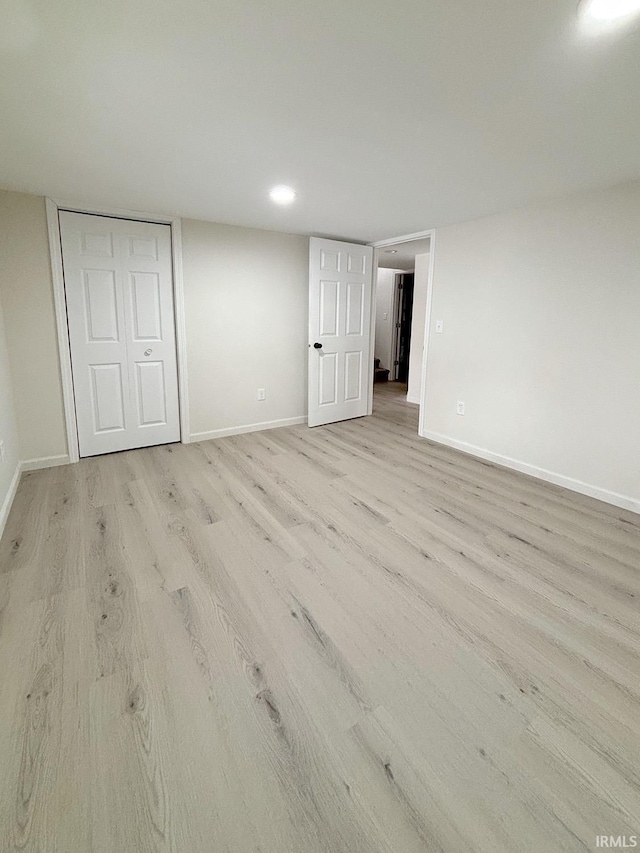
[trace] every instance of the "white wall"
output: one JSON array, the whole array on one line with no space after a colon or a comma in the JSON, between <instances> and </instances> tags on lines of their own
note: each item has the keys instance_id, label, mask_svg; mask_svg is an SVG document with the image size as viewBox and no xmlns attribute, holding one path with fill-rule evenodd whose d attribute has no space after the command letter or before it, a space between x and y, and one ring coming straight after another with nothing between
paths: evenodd
<instances>
[{"instance_id":1,"label":"white wall","mask_svg":"<svg viewBox=\"0 0 640 853\"><path fill-rule=\"evenodd\" d=\"M409 359L409 367L407 387L407 402L418 404L420 400L420 393L422 378L422 368L426 310L427 300L430 253L424 253L415 256L413 307Z\"/></svg>"},{"instance_id":2,"label":"white wall","mask_svg":"<svg viewBox=\"0 0 640 853\"><path fill-rule=\"evenodd\" d=\"M189 220L182 223L191 431L196 438L206 438L251 425L304 419L307 405L308 239L304 237ZM266 401L257 401L257 388L266 388Z\"/></svg>"},{"instance_id":3,"label":"white wall","mask_svg":"<svg viewBox=\"0 0 640 853\"><path fill-rule=\"evenodd\" d=\"M397 270L378 268L377 277L375 315L375 338L374 357L380 359L381 366L390 370L392 378L393 374L392 362L393 358L393 337L395 278Z\"/></svg>"},{"instance_id":4,"label":"white wall","mask_svg":"<svg viewBox=\"0 0 640 853\"><path fill-rule=\"evenodd\" d=\"M622 505L640 507L640 183L631 183L438 230L426 394L425 427L431 438L514 461L526 470L543 470L584 492L602 495ZM466 416L456 416L456 400L466 402ZM433 335L436 318L444 320L444 334Z\"/></svg>"},{"instance_id":5,"label":"white wall","mask_svg":"<svg viewBox=\"0 0 640 853\"><path fill-rule=\"evenodd\" d=\"M0 297L4 309L7 345L13 382L14 398L22 458L29 459L56 456L66 453L66 442L47 229L44 198L32 195L0 191Z\"/></svg>"},{"instance_id":6,"label":"white wall","mask_svg":"<svg viewBox=\"0 0 640 853\"><path fill-rule=\"evenodd\" d=\"M14 490L17 484L18 468L20 456L19 452L18 437L8 355L6 345L5 327L2 307L0 303L0 438L4 443L4 457L0 462L0 537L5 524Z\"/></svg>"}]
</instances>

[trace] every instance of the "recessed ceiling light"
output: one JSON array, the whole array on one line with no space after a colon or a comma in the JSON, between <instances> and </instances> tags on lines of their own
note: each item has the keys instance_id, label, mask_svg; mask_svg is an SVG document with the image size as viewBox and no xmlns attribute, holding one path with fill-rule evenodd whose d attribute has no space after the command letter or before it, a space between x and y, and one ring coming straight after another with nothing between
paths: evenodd
<instances>
[{"instance_id":1,"label":"recessed ceiling light","mask_svg":"<svg viewBox=\"0 0 640 853\"><path fill-rule=\"evenodd\" d=\"M385 250L386 253L392 254L396 254L398 250Z\"/></svg>"},{"instance_id":2,"label":"recessed ceiling light","mask_svg":"<svg viewBox=\"0 0 640 853\"><path fill-rule=\"evenodd\" d=\"M640 0L583 0L583 8L586 15L598 21L611 21L626 17L640 11Z\"/></svg>"},{"instance_id":3,"label":"recessed ceiling light","mask_svg":"<svg viewBox=\"0 0 640 853\"><path fill-rule=\"evenodd\" d=\"M296 197L296 193L294 189L285 185L279 185L270 190L269 195L272 201L278 204L285 205L292 203Z\"/></svg>"}]
</instances>

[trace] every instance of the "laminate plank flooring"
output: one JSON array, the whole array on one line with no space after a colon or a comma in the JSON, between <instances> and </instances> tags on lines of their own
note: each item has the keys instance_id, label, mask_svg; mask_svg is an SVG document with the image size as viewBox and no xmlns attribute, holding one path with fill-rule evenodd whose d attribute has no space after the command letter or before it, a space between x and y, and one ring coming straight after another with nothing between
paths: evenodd
<instances>
[{"instance_id":1,"label":"laminate plank flooring","mask_svg":"<svg viewBox=\"0 0 640 853\"><path fill-rule=\"evenodd\" d=\"M389 853L595 850L597 835L640 835L640 517L417 438L417 411L392 384L376 388L374 416L311 430L300 426L200 443L136 450L24 475L0 547L0 849L54 853L218 853Z\"/></svg>"}]
</instances>

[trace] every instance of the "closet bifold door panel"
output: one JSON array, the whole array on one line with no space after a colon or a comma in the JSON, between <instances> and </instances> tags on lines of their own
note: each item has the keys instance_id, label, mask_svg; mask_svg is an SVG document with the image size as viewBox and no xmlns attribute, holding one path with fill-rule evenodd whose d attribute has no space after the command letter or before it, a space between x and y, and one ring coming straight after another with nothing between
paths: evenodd
<instances>
[{"instance_id":1,"label":"closet bifold door panel","mask_svg":"<svg viewBox=\"0 0 640 853\"><path fill-rule=\"evenodd\" d=\"M78 440L81 457L179 441L180 433L170 226L166 225L64 211L59 215Z\"/></svg>"}]
</instances>

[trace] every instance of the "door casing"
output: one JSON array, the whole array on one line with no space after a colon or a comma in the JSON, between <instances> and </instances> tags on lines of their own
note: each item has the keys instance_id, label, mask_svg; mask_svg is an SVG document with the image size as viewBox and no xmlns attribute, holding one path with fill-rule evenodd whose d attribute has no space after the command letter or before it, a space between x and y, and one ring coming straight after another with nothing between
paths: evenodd
<instances>
[{"instance_id":1,"label":"door casing","mask_svg":"<svg viewBox=\"0 0 640 853\"><path fill-rule=\"evenodd\" d=\"M59 210L170 225L171 232L172 266L173 280L180 423L181 443L189 443L190 437L188 398L184 293L182 261L181 219L143 212L119 209L92 207L46 198L46 208L57 331L68 453L68 462L73 463L80 461L72 377L70 343L67 322L67 312L58 215Z\"/></svg>"}]
</instances>

